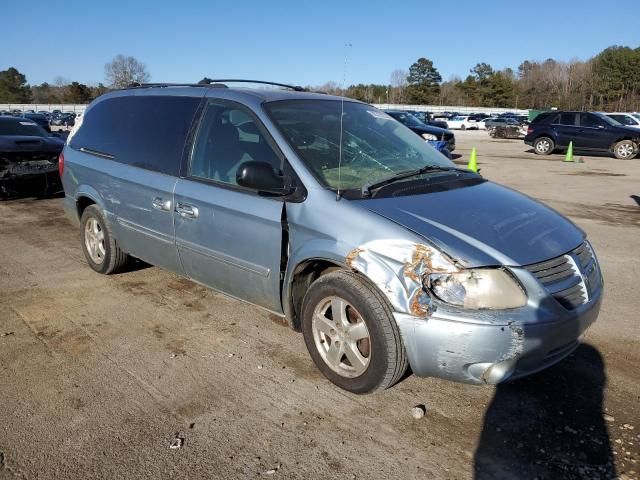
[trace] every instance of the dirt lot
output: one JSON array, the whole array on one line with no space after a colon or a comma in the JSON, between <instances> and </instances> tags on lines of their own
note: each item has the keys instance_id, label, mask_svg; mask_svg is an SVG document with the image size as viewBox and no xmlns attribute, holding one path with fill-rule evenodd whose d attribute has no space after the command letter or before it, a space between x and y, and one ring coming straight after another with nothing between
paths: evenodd
<instances>
[{"instance_id":1,"label":"dirt lot","mask_svg":"<svg viewBox=\"0 0 640 480\"><path fill-rule=\"evenodd\" d=\"M63 217L60 199L0 202L0 478L245 478L471 478L640 478L640 345L638 280L640 259L640 189L640 160L625 162L609 158L586 157L583 164L564 164L561 155L539 158L518 140L490 140L484 131L457 133L459 162L467 159L471 146L477 146L482 175L542 200L570 217L587 232L598 253L606 281L606 294L599 320L587 334L585 345L561 364L531 378L497 387L476 387L411 376L389 391L370 396L355 396L336 389L315 370L301 337L261 310L221 296L157 268L145 268L106 278L88 269L80 249L79 234ZM410 409L418 404L426 405L426 417L414 421Z\"/></svg>"}]
</instances>

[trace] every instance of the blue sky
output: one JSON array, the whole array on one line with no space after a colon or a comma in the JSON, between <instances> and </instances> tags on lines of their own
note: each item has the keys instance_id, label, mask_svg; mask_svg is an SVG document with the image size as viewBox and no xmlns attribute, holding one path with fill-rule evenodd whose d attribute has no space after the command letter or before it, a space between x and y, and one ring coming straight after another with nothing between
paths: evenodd
<instances>
[{"instance_id":1,"label":"blue sky","mask_svg":"<svg viewBox=\"0 0 640 480\"><path fill-rule=\"evenodd\" d=\"M376 1L279 1L275 0L203 1L66 0L62 2L39 0L0 0L0 71L13 65L26 75L30 83L52 82L58 76L86 83L104 82L104 64L118 54L133 55L147 65L153 81L194 82L204 77L265 79L305 85L319 85L329 80L342 81L345 45L350 42L347 83L387 83L392 69L407 68L421 55L432 59L445 80L452 75L465 76L477 62L488 62L495 68L516 67L525 59L585 59L613 44L640 47L640 28L614 19L635 18L640 12L640 0L580 0Z\"/></svg>"}]
</instances>

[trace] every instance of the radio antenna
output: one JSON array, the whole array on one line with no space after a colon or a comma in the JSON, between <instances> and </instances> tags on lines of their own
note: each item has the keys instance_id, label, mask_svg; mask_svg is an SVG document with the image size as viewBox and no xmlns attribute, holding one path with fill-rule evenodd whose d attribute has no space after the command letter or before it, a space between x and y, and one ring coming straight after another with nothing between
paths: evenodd
<instances>
[{"instance_id":1,"label":"radio antenna","mask_svg":"<svg viewBox=\"0 0 640 480\"><path fill-rule=\"evenodd\" d=\"M341 188L342 187L341 180L342 147L343 141L343 127L344 105L344 100L347 70L349 48L353 45L349 43L345 45L345 55L343 71L343 76L341 90L341 101L340 124L339 147L338 177L338 186L336 194L336 201L340 200L342 195Z\"/></svg>"}]
</instances>

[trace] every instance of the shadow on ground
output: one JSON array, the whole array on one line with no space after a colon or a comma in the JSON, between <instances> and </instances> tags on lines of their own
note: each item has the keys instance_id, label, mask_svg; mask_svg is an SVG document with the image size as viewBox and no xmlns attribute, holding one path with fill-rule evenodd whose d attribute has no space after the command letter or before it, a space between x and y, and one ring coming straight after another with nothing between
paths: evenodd
<instances>
[{"instance_id":1,"label":"shadow on ground","mask_svg":"<svg viewBox=\"0 0 640 480\"><path fill-rule=\"evenodd\" d=\"M600 352L590 345L581 345L574 354L557 365L536 375L509 383L499 385L486 413L484 425L475 457L475 479L590 479L608 479L617 478L609 436L602 409L603 393L606 383L605 367Z\"/></svg>"}]
</instances>

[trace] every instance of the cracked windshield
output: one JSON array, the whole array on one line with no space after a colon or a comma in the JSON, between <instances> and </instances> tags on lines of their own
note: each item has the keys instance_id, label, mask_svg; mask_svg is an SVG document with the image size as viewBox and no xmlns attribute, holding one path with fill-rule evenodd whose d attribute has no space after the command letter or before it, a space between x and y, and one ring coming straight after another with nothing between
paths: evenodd
<instances>
[{"instance_id":1,"label":"cracked windshield","mask_svg":"<svg viewBox=\"0 0 640 480\"><path fill-rule=\"evenodd\" d=\"M340 101L334 100L312 101L298 100L273 102L266 105L266 109L292 147L319 179L331 189L360 189L363 185L380 180L398 173L418 169L430 165L448 167L455 166L450 161L410 130L383 112L368 105L352 102L344 102L344 113L342 125L342 160L340 165L340 141L341 133L340 116L342 107Z\"/></svg>"}]
</instances>

